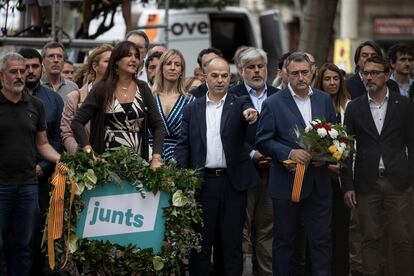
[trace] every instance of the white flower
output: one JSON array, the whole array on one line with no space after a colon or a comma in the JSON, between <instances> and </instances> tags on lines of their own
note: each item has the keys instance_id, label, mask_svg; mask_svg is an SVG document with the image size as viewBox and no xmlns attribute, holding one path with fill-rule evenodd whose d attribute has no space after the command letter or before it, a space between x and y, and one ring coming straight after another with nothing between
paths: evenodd
<instances>
[{"instance_id":1,"label":"white flower","mask_svg":"<svg viewBox=\"0 0 414 276\"><path fill-rule=\"evenodd\" d=\"M341 142L340 145L340 147L346 148L346 144L343 142Z\"/></svg>"},{"instance_id":2,"label":"white flower","mask_svg":"<svg viewBox=\"0 0 414 276\"><path fill-rule=\"evenodd\" d=\"M306 134L307 133L313 129L313 127L311 126L307 126L305 129Z\"/></svg>"},{"instance_id":3,"label":"white flower","mask_svg":"<svg viewBox=\"0 0 414 276\"><path fill-rule=\"evenodd\" d=\"M183 190L178 190L173 194L172 199L173 206L177 207L181 207L188 203L188 199L187 198L182 191Z\"/></svg>"},{"instance_id":4,"label":"white flower","mask_svg":"<svg viewBox=\"0 0 414 276\"><path fill-rule=\"evenodd\" d=\"M336 139L338 136L338 131L332 128L329 132L328 132L330 136L332 139Z\"/></svg>"},{"instance_id":5,"label":"white flower","mask_svg":"<svg viewBox=\"0 0 414 276\"><path fill-rule=\"evenodd\" d=\"M163 269L164 265L163 259L159 256L154 256L152 262L153 262L153 266L156 271L159 271Z\"/></svg>"},{"instance_id":6,"label":"white flower","mask_svg":"<svg viewBox=\"0 0 414 276\"><path fill-rule=\"evenodd\" d=\"M337 140L333 140L333 144L336 148L340 147L340 142Z\"/></svg>"},{"instance_id":7,"label":"white flower","mask_svg":"<svg viewBox=\"0 0 414 276\"><path fill-rule=\"evenodd\" d=\"M87 190L90 190L95 187L95 186L97 182L97 177L95 173L92 169L88 169L86 173L85 171L83 178L84 184Z\"/></svg>"},{"instance_id":8,"label":"white flower","mask_svg":"<svg viewBox=\"0 0 414 276\"><path fill-rule=\"evenodd\" d=\"M75 181L76 187L76 189L75 194L77 195L81 195L83 192L85 188L85 185L82 183L84 182L78 181L76 183Z\"/></svg>"},{"instance_id":9,"label":"white flower","mask_svg":"<svg viewBox=\"0 0 414 276\"><path fill-rule=\"evenodd\" d=\"M313 120L309 123L312 125L320 124L321 122L321 120L317 119Z\"/></svg>"},{"instance_id":10,"label":"white flower","mask_svg":"<svg viewBox=\"0 0 414 276\"><path fill-rule=\"evenodd\" d=\"M69 237L69 238L67 242L67 246L70 253L72 254L77 251L77 243L78 239L76 235L72 234Z\"/></svg>"},{"instance_id":11,"label":"white flower","mask_svg":"<svg viewBox=\"0 0 414 276\"><path fill-rule=\"evenodd\" d=\"M325 128L318 128L317 131L318 135L322 138L324 138L327 134L327 132Z\"/></svg>"}]
</instances>

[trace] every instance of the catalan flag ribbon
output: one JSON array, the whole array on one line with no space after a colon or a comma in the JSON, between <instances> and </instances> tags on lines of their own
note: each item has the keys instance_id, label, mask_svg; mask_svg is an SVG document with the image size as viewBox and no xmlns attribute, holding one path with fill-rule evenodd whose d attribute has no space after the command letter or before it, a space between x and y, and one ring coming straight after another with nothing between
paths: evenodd
<instances>
[{"instance_id":1,"label":"catalan flag ribbon","mask_svg":"<svg viewBox=\"0 0 414 276\"><path fill-rule=\"evenodd\" d=\"M289 159L282 162L285 164L296 164L295 175L292 192L291 199L291 201L296 203L300 202L300 198L303 181L305 172L305 164L294 161Z\"/></svg>"},{"instance_id":2,"label":"catalan flag ribbon","mask_svg":"<svg viewBox=\"0 0 414 276\"><path fill-rule=\"evenodd\" d=\"M61 163L57 163L55 171L52 177L51 183L52 187L52 193L50 201L50 208L49 206L47 233L48 247L49 265L52 270L55 268L55 258L54 241L62 237L63 228L64 208L64 202L66 183L67 171L70 169ZM71 210L75 194L76 184L70 176L71 190L70 200L69 207L69 215ZM67 264L67 255L66 253L65 263L61 266L63 267ZM70 233L70 219L69 217L68 233Z\"/></svg>"}]
</instances>

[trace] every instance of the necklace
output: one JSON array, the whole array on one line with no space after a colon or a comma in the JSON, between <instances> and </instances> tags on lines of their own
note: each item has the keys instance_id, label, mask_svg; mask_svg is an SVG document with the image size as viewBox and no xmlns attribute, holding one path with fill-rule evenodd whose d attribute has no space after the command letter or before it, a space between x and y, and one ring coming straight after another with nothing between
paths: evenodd
<instances>
[{"instance_id":1,"label":"necklace","mask_svg":"<svg viewBox=\"0 0 414 276\"><path fill-rule=\"evenodd\" d=\"M121 92L124 97L125 97L129 96L127 95L127 91L128 87L121 87L122 91L123 92Z\"/></svg>"}]
</instances>

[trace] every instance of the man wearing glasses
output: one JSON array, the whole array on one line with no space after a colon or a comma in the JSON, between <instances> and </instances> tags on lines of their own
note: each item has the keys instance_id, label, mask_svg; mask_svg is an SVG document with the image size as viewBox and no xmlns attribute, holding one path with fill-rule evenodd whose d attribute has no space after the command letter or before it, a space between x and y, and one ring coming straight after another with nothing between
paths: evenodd
<instances>
[{"instance_id":1,"label":"man wearing glasses","mask_svg":"<svg viewBox=\"0 0 414 276\"><path fill-rule=\"evenodd\" d=\"M349 133L355 136L357 148L354 167L352 166L353 156L349 158L347 166L343 168L341 174L345 203L351 208L359 208L357 213L362 239L361 243L363 275L382 275L381 270L382 253L381 246L384 242L384 229L389 227L389 235L391 240L392 260L396 275L411 275L412 249L412 243L408 226L410 211L410 190L413 183L413 174L414 166L413 153L414 149L412 107L408 98L400 95L399 91L388 88L386 83L390 76L390 65L385 59L379 56L374 56L366 60L362 71L363 81L368 93L349 103L345 115L344 123Z\"/></svg>"},{"instance_id":2,"label":"man wearing glasses","mask_svg":"<svg viewBox=\"0 0 414 276\"><path fill-rule=\"evenodd\" d=\"M305 53L296 52L287 57L286 68L289 82L288 87L273 95L264 102L256 136L256 146L262 154L271 157L272 161L269 171L269 194L272 199L274 224L273 229L273 275L292 275L292 257L294 250L294 243L300 219L303 218L307 235L313 275L331 275L331 227L332 192L329 171L324 161L312 159L311 153L299 147L296 137L293 133L295 128L304 128L310 125L310 121L316 118L324 118L329 122L335 122L335 113L332 101L327 94L311 87L312 73L312 63ZM299 203L293 203L291 199L294 176L281 162L289 159L307 166L301 190Z\"/></svg>"},{"instance_id":3,"label":"man wearing glasses","mask_svg":"<svg viewBox=\"0 0 414 276\"><path fill-rule=\"evenodd\" d=\"M40 83L50 88L56 92L64 99L66 95L73 91L78 89L78 86L73 82L62 77L61 74L63 70L64 62L65 51L64 47L61 43L55 42L49 42L44 46L42 50L43 66L43 75Z\"/></svg>"}]
</instances>

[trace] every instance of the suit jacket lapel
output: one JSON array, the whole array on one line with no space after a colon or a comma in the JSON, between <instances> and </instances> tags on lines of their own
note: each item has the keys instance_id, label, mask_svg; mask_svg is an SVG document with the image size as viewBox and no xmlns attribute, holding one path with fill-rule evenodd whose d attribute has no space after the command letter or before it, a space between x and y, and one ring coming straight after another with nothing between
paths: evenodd
<instances>
[{"instance_id":1,"label":"suit jacket lapel","mask_svg":"<svg viewBox=\"0 0 414 276\"><path fill-rule=\"evenodd\" d=\"M386 115L384 121L384 122L381 133L383 133L392 118L392 116L394 112L398 106L399 102L396 96L396 94L391 91L389 93L389 99L388 99Z\"/></svg>"},{"instance_id":2,"label":"suit jacket lapel","mask_svg":"<svg viewBox=\"0 0 414 276\"><path fill-rule=\"evenodd\" d=\"M290 91L287 87L286 89L279 93L284 93L283 95L286 101L286 104L287 106L297 118L300 122L303 128L307 127L306 126L305 122L291 94L290 95Z\"/></svg>"},{"instance_id":3,"label":"suit jacket lapel","mask_svg":"<svg viewBox=\"0 0 414 276\"><path fill-rule=\"evenodd\" d=\"M222 133L224 129L224 127L229 116L232 105L233 107L234 96L229 94L227 94L226 99L224 103L221 119L220 126L220 133Z\"/></svg>"},{"instance_id":4,"label":"suit jacket lapel","mask_svg":"<svg viewBox=\"0 0 414 276\"><path fill-rule=\"evenodd\" d=\"M205 147L206 147L206 123L206 97L201 97L197 104L198 111L196 113L198 116L198 121L200 125L199 129L200 131L201 138Z\"/></svg>"},{"instance_id":5,"label":"suit jacket lapel","mask_svg":"<svg viewBox=\"0 0 414 276\"><path fill-rule=\"evenodd\" d=\"M241 82L240 86L241 85L240 93L241 92L238 96L242 96L245 95L250 97L250 96L247 90L244 82Z\"/></svg>"},{"instance_id":6,"label":"suit jacket lapel","mask_svg":"<svg viewBox=\"0 0 414 276\"><path fill-rule=\"evenodd\" d=\"M318 98L314 91L314 94L310 96L311 104L311 106L312 120L317 118L321 119L323 116L320 111L321 111L320 106L318 109ZM323 119L327 119L329 118L325 118Z\"/></svg>"}]
</instances>

